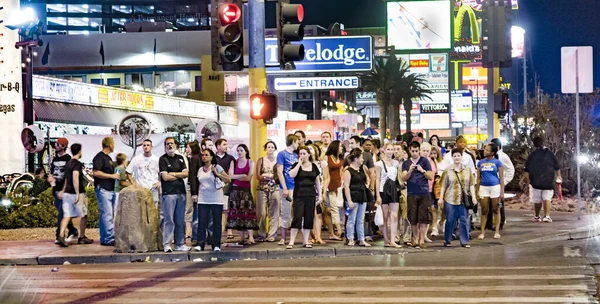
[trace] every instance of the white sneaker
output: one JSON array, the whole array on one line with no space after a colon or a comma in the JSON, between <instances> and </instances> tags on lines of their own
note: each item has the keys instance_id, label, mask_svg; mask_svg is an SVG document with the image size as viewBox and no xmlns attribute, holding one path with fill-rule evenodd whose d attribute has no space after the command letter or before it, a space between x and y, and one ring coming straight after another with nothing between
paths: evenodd
<instances>
[{"instance_id":1,"label":"white sneaker","mask_svg":"<svg viewBox=\"0 0 600 304\"><path fill-rule=\"evenodd\" d=\"M66 239L65 237L65 242L70 243L78 240L78 237L74 235L69 235Z\"/></svg>"},{"instance_id":2,"label":"white sneaker","mask_svg":"<svg viewBox=\"0 0 600 304\"><path fill-rule=\"evenodd\" d=\"M200 247L202 246L197 246L193 248L195 251L202 251L204 250Z\"/></svg>"},{"instance_id":3,"label":"white sneaker","mask_svg":"<svg viewBox=\"0 0 600 304\"><path fill-rule=\"evenodd\" d=\"M552 220L549 216L545 216L543 219L543 222L547 222L551 223L552 221Z\"/></svg>"},{"instance_id":4,"label":"white sneaker","mask_svg":"<svg viewBox=\"0 0 600 304\"><path fill-rule=\"evenodd\" d=\"M541 222L542 220L540 216L535 216L532 218L532 222Z\"/></svg>"},{"instance_id":5,"label":"white sneaker","mask_svg":"<svg viewBox=\"0 0 600 304\"><path fill-rule=\"evenodd\" d=\"M172 250L171 246L167 245L168 246L164 246L164 252L167 253L173 252L173 248Z\"/></svg>"},{"instance_id":6,"label":"white sneaker","mask_svg":"<svg viewBox=\"0 0 600 304\"><path fill-rule=\"evenodd\" d=\"M221 251L220 247L216 247L212 250L215 252L220 252Z\"/></svg>"},{"instance_id":7,"label":"white sneaker","mask_svg":"<svg viewBox=\"0 0 600 304\"><path fill-rule=\"evenodd\" d=\"M431 236L434 237L432 236L437 236L439 235L438 230L435 226L434 228L432 228Z\"/></svg>"},{"instance_id":8,"label":"white sneaker","mask_svg":"<svg viewBox=\"0 0 600 304\"><path fill-rule=\"evenodd\" d=\"M175 251L190 251L191 247L184 245L176 247Z\"/></svg>"}]
</instances>

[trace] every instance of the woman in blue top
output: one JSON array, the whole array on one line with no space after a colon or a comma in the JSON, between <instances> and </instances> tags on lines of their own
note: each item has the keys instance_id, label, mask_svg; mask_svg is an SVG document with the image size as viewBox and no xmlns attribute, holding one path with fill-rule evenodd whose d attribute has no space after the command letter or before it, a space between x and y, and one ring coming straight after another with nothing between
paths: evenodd
<instances>
[{"instance_id":1,"label":"woman in blue top","mask_svg":"<svg viewBox=\"0 0 600 304\"><path fill-rule=\"evenodd\" d=\"M493 217L495 225L495 232L494 239L500 239L500 211L499 204L500 200L504 198L504 169L500 160L495 157L499 149L495 144L491 143L485 146L484 153L485 158L480 161L477 166L478 178L478 198L477 200L481 202L481 233L477 239L483 240L485 236L485 228L490 207L490 203L494 213Z\"/></svg>"}]
</instances>

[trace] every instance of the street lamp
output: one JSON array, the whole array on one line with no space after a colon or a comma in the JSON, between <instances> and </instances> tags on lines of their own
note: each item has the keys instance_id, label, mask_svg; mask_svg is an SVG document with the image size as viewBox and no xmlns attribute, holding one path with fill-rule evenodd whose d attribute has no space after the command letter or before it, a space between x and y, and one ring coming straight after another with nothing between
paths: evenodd
<instances>
[{"instance_id":1,"label":"street lamp","mask_svg":"<svg viewBox=\"0 0 600 304\"><path fill-rule=\"evenodd\" d=\"M37 17L34 10L30 7L26 7L12 16L4 25L11 30L18 30L20 40L14 46L22 51L22 58L26 58L22 65L25 70L22 73L22 81L25 87L23 91L24 109L24 122L28 125L34 124L32 81L33 71L33 59L34 53L33 48L38 47L43 45L43 41L38 37L42 34L43 28L43 23ZM34 163L35 161L33 153L28 153L28 171L34 173Z\"/></svg>"}]
</instances>

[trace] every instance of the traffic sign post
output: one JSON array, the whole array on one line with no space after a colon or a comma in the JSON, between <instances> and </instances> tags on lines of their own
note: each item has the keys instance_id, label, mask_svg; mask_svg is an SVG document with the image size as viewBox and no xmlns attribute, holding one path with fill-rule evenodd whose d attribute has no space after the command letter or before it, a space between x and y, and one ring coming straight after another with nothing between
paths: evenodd
<instances>
[{"instance_id":1,"label":"traffic sign post","mask_svg":"<svg viewBox=\"0 0 600 304\"><path fill-rule=\"evenodd\" d=\"M292 78L275 78L274 84L277 91L303 91L326 90L344 90L357 89L359 86L359 79L355 76L349 76L347 77L314 77Z\"/></svg>"}]
</instances>

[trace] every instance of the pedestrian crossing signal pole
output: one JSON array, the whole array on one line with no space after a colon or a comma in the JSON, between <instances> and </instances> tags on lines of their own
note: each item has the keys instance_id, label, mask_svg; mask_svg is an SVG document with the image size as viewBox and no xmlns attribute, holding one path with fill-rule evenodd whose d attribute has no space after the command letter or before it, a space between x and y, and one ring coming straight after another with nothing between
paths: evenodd
<instances>
[{"instance_id":1,"label":"pedestrian crossing signal pole","mask_svg":"<svg viewBox=\"0 0 600 304\"><path fill-rule=\"evenodd\" d=\"M248 0L249 34L249 95L260 94L267 90L265 62L265 0ZM264 150L260 146L265 144L267 140L267 132L266 125L262 119L254 119L250 118L250 149L251 155L255 157L255 162L259 158L265 155ZM256 179L253 179L252 183L256 183ZM252 189L257 189L253 185Z\"/></svg>"}]
</instances>

